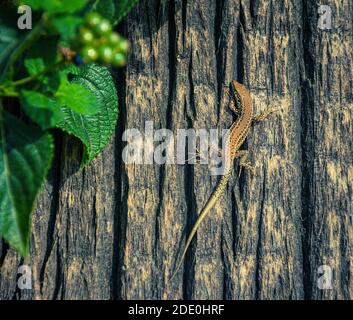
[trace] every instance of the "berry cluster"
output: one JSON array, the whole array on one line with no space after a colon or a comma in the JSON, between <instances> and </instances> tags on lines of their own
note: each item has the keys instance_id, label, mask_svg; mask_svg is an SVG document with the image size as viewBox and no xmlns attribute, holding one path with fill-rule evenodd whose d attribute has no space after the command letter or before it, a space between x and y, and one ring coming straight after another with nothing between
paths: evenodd
<instances>
[{"instance_id":1,"label":"berry cluster","mask_svg":"<svg viewBox=\"0 0 353 320\"><path fill-rule=\"evenodd\" d=\"M126 56L129 45L128 41L116 32L112 31L112 26L109 20L105 19L98 12L90 12L85 15L85 24L81 26L79 30L78 41L80 48L79 53L85 63L97 61L103 64L110 64L116 67L120 67L126 65Z\"/></svg>"}]
</instances>

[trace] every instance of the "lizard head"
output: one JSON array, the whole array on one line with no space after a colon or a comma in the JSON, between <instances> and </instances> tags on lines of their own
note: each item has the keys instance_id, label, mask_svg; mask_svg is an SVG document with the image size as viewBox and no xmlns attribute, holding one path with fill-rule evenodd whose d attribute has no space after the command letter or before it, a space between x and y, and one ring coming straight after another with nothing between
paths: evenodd
<instances>
[{"instance_id":1,"label":"lizard head","mask_svg":"<svg viewBox=\"0 0 353 320\"><path fill-rule=\"evenodd\" d=\"M232 83L232 85L236 102L238 107L241 108L242 104L243 106L244 101L247 102L251 103L251 99L250 94L246 87L242 84L234 80L230 83Z\"/></svg>"}]
</instances>

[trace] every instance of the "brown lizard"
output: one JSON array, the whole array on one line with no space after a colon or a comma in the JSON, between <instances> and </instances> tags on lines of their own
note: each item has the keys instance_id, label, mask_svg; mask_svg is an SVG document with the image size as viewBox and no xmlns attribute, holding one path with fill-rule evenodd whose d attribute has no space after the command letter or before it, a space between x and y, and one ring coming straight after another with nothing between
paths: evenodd
<instances>
[{"instance_id":1,"label":"brown lizard","mask_svg":"<svg viewBox=\"0 0 353 320\"><path fill-rule=\"evenodd\" d=\"M174 272L171 278L172 280L181 266L189 246L198 228L202 222L218 200L224 191L232 173L232 164L235 158L240 158L240 167L250 169L253 173L254 169L247 160L248 150L239 150L247 135L252 122L262 120L273 111L269 111L264 114L257 116L253 116L253 108L250 93L243 85L234 80L231 83L233 88L235 101L237 106L231 109L238 115L238 119L233 123L225 137L227 146L224 169L224 174L219 181L212 194L203 208L196 221L187 239L185 247Z\"/></svg>"}]
</instances>

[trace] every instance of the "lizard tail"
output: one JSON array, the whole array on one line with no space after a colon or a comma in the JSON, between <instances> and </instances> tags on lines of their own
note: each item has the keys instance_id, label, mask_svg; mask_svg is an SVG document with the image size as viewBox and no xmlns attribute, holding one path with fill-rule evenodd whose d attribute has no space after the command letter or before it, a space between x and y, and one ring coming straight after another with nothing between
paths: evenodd
<instances>
[{"instance_id":1,"label":"lizard tail","mask_svg":"<svg viewBox=\"0 0 353 320\"><path fill-rule=\"evenodd\" d=\"M182 264L185 257L186 253L197 230L200 225L221 195L229 179L229 174L222 176L222 177L213 193L204 207L198 217L187 239L185 247L182 254L170 279L171 280L173 279L179 270Z\"/></svg>"}]
</instances>

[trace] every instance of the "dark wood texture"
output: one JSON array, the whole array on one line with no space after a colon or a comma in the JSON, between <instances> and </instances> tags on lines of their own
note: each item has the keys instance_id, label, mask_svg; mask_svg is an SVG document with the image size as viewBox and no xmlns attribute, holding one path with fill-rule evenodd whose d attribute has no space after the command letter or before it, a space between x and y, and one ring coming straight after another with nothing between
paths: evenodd
<instances>
[{"instance_id":1,"label":"dark wood texture","mask_svg":"<svg viewBox=\"0 0 353 320\"><path fill-rule=\"evenodd\" d=\"M115 137L101 155L85 170L77 173L80 145L67 137L58 137L56 161L33 214L33 231L30 257L23 260L4 243L0 243L0 299L312 299L353 299L353 76L352 32L353 4L351 0L323 1L332 7L332 30L318 29L318 6L315 1L288 0L284 1L236 0L208 1L142 1L125 19L122 27L131 44L126 73L117 81L121 113ZM125 145L120 138L124 129L135 128L144 131L145 121L153 121L155 129L167 128L176 133L177 128L228 128L234 119L228 107L231 100L227 93L232 78L244 83L251 91L256 114L271 108L279 108L275 114L252 128L244 145L250 151L250 159L256 168L256 175L244 171L238 179L239 167L237 162L226 194L200 228L188 254L183 268L173 281L169 280L185 237L217 181L217 177L211 176L207 165L126 165L120 158ZM17 289L17 267L26 263L32 268L33 290ZM332 290L318 289L319 265L328 265L332 270Z\"/></svg>"}]
</instances>

